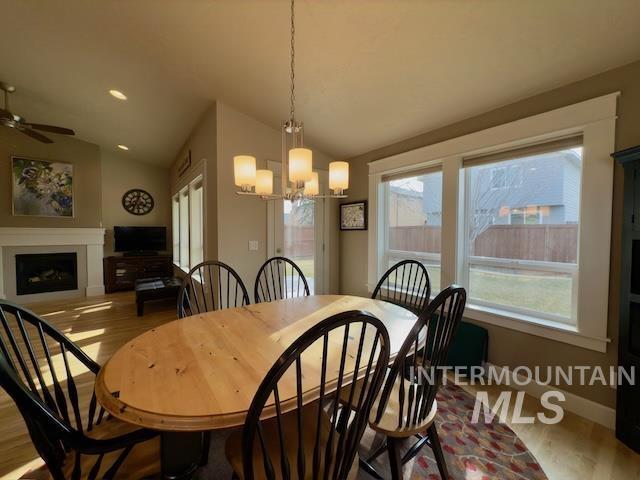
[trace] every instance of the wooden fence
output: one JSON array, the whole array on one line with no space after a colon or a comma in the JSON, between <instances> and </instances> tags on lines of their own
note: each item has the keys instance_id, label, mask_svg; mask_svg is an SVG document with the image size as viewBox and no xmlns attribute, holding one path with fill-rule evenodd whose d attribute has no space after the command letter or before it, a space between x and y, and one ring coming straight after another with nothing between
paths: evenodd
<instances>
[{"instance_id":1,"label":"wooden fence","mask_svg":"<svg viewBox=\"0 0 640 480\"><path fill-rule=\"evenodd\" d=\"M577 248L578 226L574 224L567 225L492 225L475 239L472 255L498 258L575 263L577 259ZM440 253L440 227L432 226L413 226L411 227L391 227L389 234L389 245L391 249L420 252Z\"/></svg>"},{"instance_id":2,"label":"wooden fence","mask_svg":"<svg viewBox=\"0 0 640 480\"><path fill-rule=\"evenodd\" d=\"M313 257L314 253L314 226L293 226L285 225L284 230L284 251L287 256L295 256L296 258L305 257Z\"/></svg>"}]
</instances>

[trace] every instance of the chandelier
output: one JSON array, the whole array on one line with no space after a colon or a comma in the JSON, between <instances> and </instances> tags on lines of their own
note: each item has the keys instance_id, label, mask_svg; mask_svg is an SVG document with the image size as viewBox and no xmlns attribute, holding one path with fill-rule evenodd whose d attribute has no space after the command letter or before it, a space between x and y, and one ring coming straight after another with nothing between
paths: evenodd
<instances>
[{"instance_id":1,"label":"chandelier","mask_svg":"<svg viewBox=\"0 0 640 480\"><path fill-rule=\"evenodd\" d=\"M348 189L349 177L349 167L347 162L341 161L334 161L329 164L329 189L333 192L327 195L320 195L320 189L318 173L313 171L312 160L312 151L304 146L304 123L295 119L295 13L294 6L295 0L291 0L291 5L290 96L290 119L281 123L282 144L281 163L281 177L282 189L280 194L274 194L273 181L274 176L271 170L256 169L256 157L251 155L238 155L234 157L234 183L241 189L236 194L258 196L264 199L278 199L295 200L319 198L345 198L344 190Z\"/></svg>"}]
</instances>

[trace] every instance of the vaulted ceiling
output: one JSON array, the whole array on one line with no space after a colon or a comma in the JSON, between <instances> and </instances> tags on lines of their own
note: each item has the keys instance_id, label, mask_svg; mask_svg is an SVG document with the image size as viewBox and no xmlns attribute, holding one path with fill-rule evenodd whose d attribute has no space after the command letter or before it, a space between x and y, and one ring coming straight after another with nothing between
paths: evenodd
<instances>
[{"instance_id":1,"label":"vaulted ceiling","mask_svg":"<svg viewBox=\"0 0 640 480\"><path fill-rule=\"evenodd\" d=\"M345 158L640 59L638 32L640 4L637 0L452 0L297 0L296 91L298 117L305 121L307 142L337 158ZM211 100L219 99L277 128L289 111L289 5L287 0L185 0L85 1L3 0L0 57L0 79L19 87L12 99L12 109L32 122L61 125L75 129L79 137L109 150L126 143L132 159L168 165ZM123 90L130 99L122 103L108 95L109 88Z\"/></svg>"}]
</instances>

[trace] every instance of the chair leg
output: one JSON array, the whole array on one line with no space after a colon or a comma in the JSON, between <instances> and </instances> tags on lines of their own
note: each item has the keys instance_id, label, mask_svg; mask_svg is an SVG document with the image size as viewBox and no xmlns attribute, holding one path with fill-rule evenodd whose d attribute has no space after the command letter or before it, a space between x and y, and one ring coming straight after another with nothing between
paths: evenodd
<instances>
[{"instance_id":1,"label":"chair leg","mask_svg":"<svg viewBox=\"0 0 640 480\"><path fill-rule=\"evenodd\" d=\"M359 467L371 476L378 480L384 480L382 476L377 472L373 466L364 459L360 457L359 462Z\"/></svg>"},{"instance_id":2,"label":"chair leg","mask_svg":"<svg viewBox=\"0 0 640 480\"><path fill-rule=\"evenodd\" d=\"M441 446L436 428L435 423L428 428L428 435L433 450L437 465L440 475L443 480L448 480L449 476L443 452Z\"/></svg>"},{"instance_id":3,"label":"chair leg","mask_svg":"<svg viewBox=\"0 0 640 480\"><path fill-rule=\"evenodd\" d=\"M402 469L402 464L400 456L400 450L398 442L396 438L390 437L387 440L387 449L389 458L389 462L391 470L392 480L402 480L403 476Z\"/></svg>"},{"instance_id":4,"label":"chair leg","mask_svg":"<svg viewBox=\"0 0 640 480\"><path fill-rule=\"evenodd\" d=\"M402 463L404 464L411 460L417 455L424 445L429 443L429 437L425 435L425 436L419 438L419 440L413 444L413 445L405 454L402 458Z\"/></svg>"},{"instance_id":5,"label":"chair leg","mask_svg":"<svg viewBox=\"0 0 640 480\"><path fill-rule=\"evenodd\" d=\"M368 463L369 462L373 461L378 457L386 450L387 450L387 443L386 439L383 439L382 443L372 452L370 454L367 458Z\"/></svg>"}]
</instances>

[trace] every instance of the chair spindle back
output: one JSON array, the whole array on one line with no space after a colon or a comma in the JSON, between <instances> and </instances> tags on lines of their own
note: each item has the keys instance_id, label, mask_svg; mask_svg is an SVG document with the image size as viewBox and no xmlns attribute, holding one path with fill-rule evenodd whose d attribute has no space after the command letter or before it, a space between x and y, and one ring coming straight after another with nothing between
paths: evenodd
<instances>
[{"instance_id":1,"label":"chair spindle back","mask_svg":"<svg viewBox=\"0 0 640 480\"><path fill-rule=\"evenodd\" d=\"M374 423L380 422L392 394L398 395L399 401L397 429L410 429L421 424L430 414L442 377L442 367L446 361L452 340L463 315L466 299L466 291L462 287L451 285L438 294L424 310L409 333L390 370L382 390Z\"/></svg>"},{"instance_id":2,"label":"chair spindle back","mask_svg":"<svg viewBox=\"0 0 640 480\"><path fill-rule=\"evenodd\" d=\"M178 314L180 318L206 312L248 305L250 302L246 287L237 273L233 268L219 261L206 261L195 266L184 278L178 296Z\"/></svg>"},{"instance_id":3,"label":"chair spindle back","mask_svg":"<svg viewBox=\"0 0 640 480\"><path fill-rule=\"evenodd\" d=\"M310 295L310 290L306 279L302 271L296 263L289 259L284 257L273 257L266 261L259 270L256 279L254 291L254 298L256 303L272 301L289 298L294 298Z\"/></svg>"},{"instance_id":4,"label":"chair spindle back","mask_svg":"<svg viewBox=\"0 0 640 480\"><path fill-rule=\"evenodd\" d=\"M361 311L349 311L328 318L313 327L296 340L280 357L266 375L251 404L244 426L242 437L244 479L264 478L299 479L312 472L319 478L340 480L346 478L355 458L356 452L365 429L372 405L380 389L389 360L389 335L381 321ZM363 383L362 390L351 389L349 407L356 406L354 416L339 415L338 402L340 391L355 383L359 377ZM305 407L305 392L319 384L319 400ZM276 418L269 420L275 430L266 431L260 419L268 411ZM295 415L295 431L284 429L284 415ZM255 449L262 451L262 462L255 461Z\"/></svg>"},{"instance_id":5,"label":"chair spindle back","mask_svg":"<svg viewBox=\"0 0 640 480\"><path fill-rule=\"evenodd\" d=\"M404 307L416 314L419 315L430 300L431 286L427 270L423 264L415 260L405 260L396 264L386 271L376 286L371 298L387 301Z\"/></svg>"}]
</instances>

